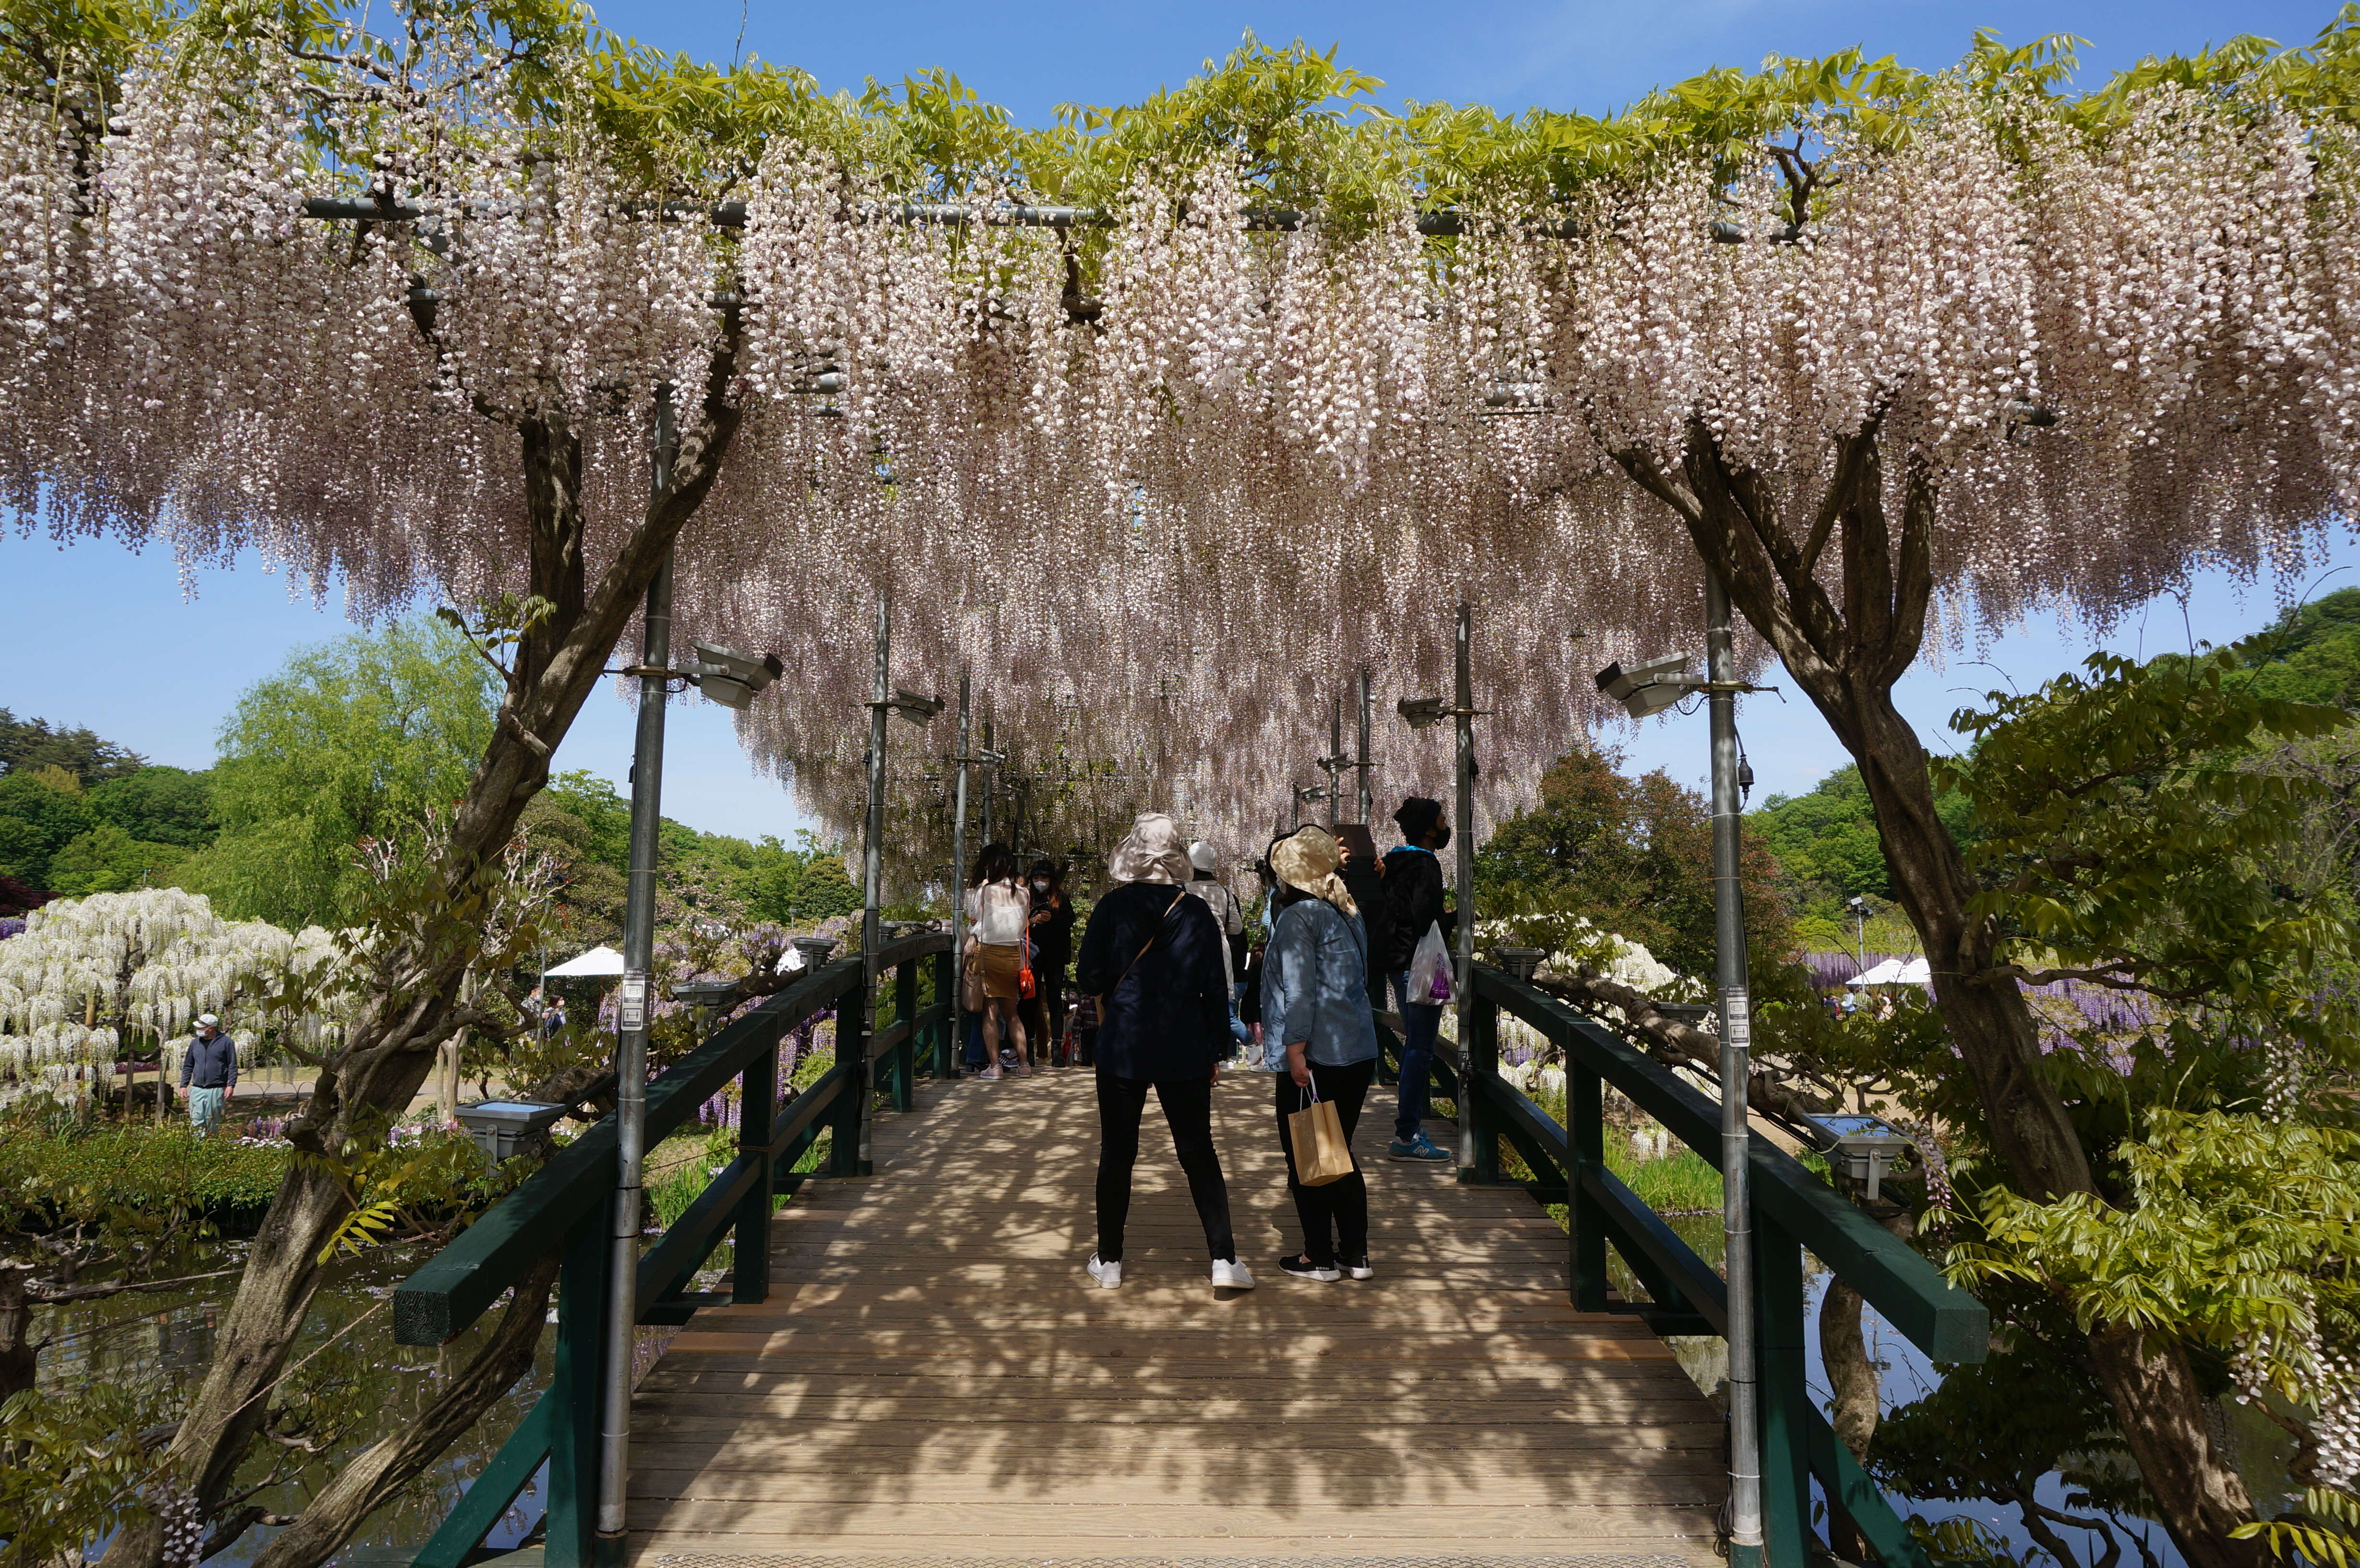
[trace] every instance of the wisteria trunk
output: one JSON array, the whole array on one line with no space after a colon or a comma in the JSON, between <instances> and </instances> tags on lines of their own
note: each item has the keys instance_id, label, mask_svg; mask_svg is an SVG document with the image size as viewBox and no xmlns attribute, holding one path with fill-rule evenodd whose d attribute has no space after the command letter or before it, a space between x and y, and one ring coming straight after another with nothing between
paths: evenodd
<instances>
[{"instance_id":1,"label":"wisteria trunk","mask_svg":"<svg viewBox=\"0 0 2360 1568\"><path fill-rule=\"evenodd\" d=\"M1976 885L1961 852L1937 812L1926 749L1891 699L1894 685L1917 659L1933 593L1933 537L1939 496L1935 477L1914 465L1889 485L1874 420L1838 445L1820 493L1781 501L1778 483L1730 462L1703 421L1693 423L1677 471L1640 449L1615 453L1632 480L1672 506L1736 605L1810 698L1860 768L1896 894L1922 941L1945 1026L1973 1083L1996 1149L2017 1191L2039 1199L2096 1191L2092 1170L2060 1098L2043 1074L2034 1018L2016 985L1990 977L1998 933L1990 921L1968 917ZM2230 1457L2214 1440L2183 1348L2159 1338L2132 1346L2102 1331L2091 1338L2092 1367L2173 1538L2193 1568L2247 1568L2257 1560L2254 1544L2230 1539L2234 1527L2253 1518L2252 1501ZM1832 572L1823 566L1830 544L1840 550Z\"/></svg>"},{"instance_id":2,"label":"wisteria trunk","mask_svg":"<svg viewBox=\"0 0 2360 1568\"><path fill-rule=\"evenodd\" d=\"M464 1025L461 985L481 949L481 920L505 851L529 802L547 783L550 759L591 691L676 535L707 494L741 417L727 396L738 343L734 324L712 359L694 419L682 432L671 488L651 498L645 515L591 585L587 576L580 439L555 419L526 419L520 428L530 588L552 608L521 636L495 730L453 820L428 917L392 952L377 957L373 995L348 1025L344 1043L286 1136L311 1158L292 1164L271 1204L222 1325L215 1357L164 1459L164 1471L195 1494L201 1519L213 1517L268 1414L317 1285L320 1258L350 1214L351 1199L323 1158L378 1144L426 1081L441 1044ZM129 1520L102 1558L103 1568L160 1568L164 1535L152 1514ZM376 1448L355 1462L380 1473L423 1468L474 1419L421 1426L404 1445L395 1466ZM366 1514L345 1507L334 1519L299 1517L302 1562L318 1562L343 1544ZM332 1481L322 1497L373 1497L376 1480Z\"/></svg>"}]
</instances>

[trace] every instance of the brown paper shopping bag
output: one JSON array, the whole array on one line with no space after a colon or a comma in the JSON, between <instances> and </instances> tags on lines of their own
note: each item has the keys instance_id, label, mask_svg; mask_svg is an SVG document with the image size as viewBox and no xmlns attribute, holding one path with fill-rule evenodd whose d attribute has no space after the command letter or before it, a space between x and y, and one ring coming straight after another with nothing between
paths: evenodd
<instances>
[{"instance_id":1,"label":"brown paper shopping bag","mask_svg":"<svg viewBox=\"0 0 2360 1568\"><path fill-rule=\"evenodd\" d=\"M1311 1104L1289 1116L1288 1121L1298 1181L1306 1187L1330 1183L1352 1173L1355 1168L1334 1104L1316 1097ZM1317 1093L1315 1077L1310 1091L1315 1096Z\"/></svg>"}]
</instances>

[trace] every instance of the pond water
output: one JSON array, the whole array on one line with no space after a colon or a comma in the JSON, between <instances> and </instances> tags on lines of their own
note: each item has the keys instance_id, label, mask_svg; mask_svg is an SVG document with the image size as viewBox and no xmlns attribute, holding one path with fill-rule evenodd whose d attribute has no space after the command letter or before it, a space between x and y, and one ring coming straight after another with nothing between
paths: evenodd
<instances>
[{"instance_id":1,"label":"pond water","mask_svg":"<svg viewBox=\"0 0 2360 1568\"><path fill-rule=\"evenodd\" d=\"M297 1417L330 1441L317 1456L279 1448L251 1463L237 1489L266 1482L250 1500L276 1513L295 1514L306 1497L366 1444L421 1412L476 1350L499 1308L452 1345L432 1349L392 1344L388 1321L393 1286L423 1261L424 1249L396 1247L332 1264L290 1362ZM144 1391L160 1406L174 1405L201 1381L213 1357L214 1331L236 1282L234 1276L164 1295L128 1294L96 1302L42 1310L32 1338L49 1343L40 1355L38 1379L42 1388L71 1391L103 1380ZM550 1377L552 1334L546 1332L533 1368L405 1495L373 1516L343 1559L384 1558L394 1549L421 1545L526 1413ZM246 1243L231 1241L191 1250L180 1273L235 1267L244 1260ZM494 1546L513 1546L537 1523L541 1508L530 1492L489 1540ZM212 1563L237 1566L257 1558L275 1531L258 1526Z\"/></svg>"}]
</instances>

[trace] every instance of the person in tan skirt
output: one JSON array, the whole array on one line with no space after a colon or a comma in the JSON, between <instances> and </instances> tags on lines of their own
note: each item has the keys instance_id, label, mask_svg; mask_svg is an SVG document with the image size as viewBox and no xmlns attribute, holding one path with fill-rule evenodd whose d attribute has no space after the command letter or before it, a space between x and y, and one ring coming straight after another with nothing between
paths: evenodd
<instances>
[{"instance_id":1,"label":"person in tan skirt","mask_svg":"<svg viewBox=\"0 0 2360 1568\"><path fill-rule=\"evenodd\" d=\"M1000 1078L1000 1054L1003 1038L1014 1051L1017 1075L1031 1075L1025 1058L1025 1032L1019 1012L1025 939L1030 912L1029 894L1018 877L1016 860L1007 845L996 843L984 846L975 865L967 900L970 928L968 960L980 968L986 1002L982 1022L987 1064L979 1078Z\"/></svg>"}]
</instances>

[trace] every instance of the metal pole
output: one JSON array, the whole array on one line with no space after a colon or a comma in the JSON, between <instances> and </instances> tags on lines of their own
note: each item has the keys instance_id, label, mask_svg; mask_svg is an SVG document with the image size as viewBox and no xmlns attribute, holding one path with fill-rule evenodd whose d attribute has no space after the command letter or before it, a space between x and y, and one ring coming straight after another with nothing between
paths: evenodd
<instances>
[{"instance_id":1,"label":"metal pole","mask_svg":"<svg viewBox=\"0 0 2360 1568\"><path fill-rule=\"evenodd\" d=\"M1461 1072L1458 1098L1459 1151L1458 1165L1461 1180L1472 1180L1478 1162L1473 1051L1470 1049L1472 1006L1473 899L1472 793L1474 768L1471 676L1471 603L1463 600L1459 607L1456 637L1454 702L1457 737L1454 828L1457 893L1456 944L1457 957L1456 1008Z\"/></svg>"},{"instance_id":2,"label":"metal pole","mask_svg":"<svg viewBox=\"0 0 2360 1568\"><path fill-rule=\"evenodd\" d=\"M1328 779L1328 827L1332 837L1338 824L1339 787L1342 767L1341 696L1331 697L1330 745L1325 767Z\"/></svg>"},{"instance_id":3,"label":"metal pole","mask_svg":"<svg viewBox=\"0 0 2360 1568\"><path fill-rule=\"evenodd\" d=\"M1356 760L1358 820L1365 826L1372 822L1372 790L1370 758L1371 728L1371 684L1370 668L1363 663L1359 671L1359 706Z\"/></svg>"},{"instance_id":4,"label":"metal pole","mask_svg":"<svg viewBox=\"0 0 2360 1568\"><path fill-rule=\"evenodd\" d=\"M954 975L960 974L964 959L968 772L970 762L970 677L964 670L960 678L954 838L951 884ZM958 1001L964 986L955 983L948 1002L954 1010L952 1037L956 1053L956 1062L964 1062L967 1021Z\"/></svg>"},{"instance_id":5,"label":"metal pole","mask_svg":"<svg viewBox=\"0 0 2360 1568\"><path fill-rule=\"evenodd\" d=\"M1708 567L1706 576L1708 693L1711 767L1712 847L1718 986L1721 1014L1721 1130L1727 1287L1732 1542L1729 1556L1732 1568L1760 1568L1764 1559L1754 1280L1748 1174L1750 1136L1746 1094L1750 1077L1750 1007L1743 908L1739 880L1740 831L1734 664L1730 603L1718 575Z\"/></svg>"},{"instance_id":6,"label":"metal pole","mask_svg":"<svg viewBox=\"0 0 2360 1568\"><path fill-rule=\"evenodd\" d=\"M861 1001L864 1043L875 1038L877 996L880 975L878 958L881 942L882 840L884 830L885 752L891 691L890 671L890 601L882 586L876 594L875 689L871 704L863 894L864 990ZM861 1065L855 1086L858 1124L858 1168L863 1174L872 1168L871 1128L866 1064Z\"/></svg>"},{"instance_id":7,"label":"metal pole","mask_svg":"<svg viewBox=\"0 0 2360 1568\"><path fill-rule=\"evenodd\" d=\"M626 1542L626 1498L629 1464L629 1410L635 1367L636 1276L639 1254L647 1074L647 1018L652 957L667 681L641 677L631 779L631 813L624 941L625 973L617 1018L617 1184L611 1216L610 1277L605 1339L600 1458L594 1556L600 1564L620 1564ZM646 593L641 667L668 669L673 555L668 547ZM658 497L670 489L677 441L669 388L657 392L650 492Z\"/></svg>"},{"instance_id":8,"label":"metal pole","mask_svg":"<svg viewBox=\"0 0 2360 1568\"><path fill-rule=\"evenodd\" d=\"M988 845L994 842L994 807L998 788L998 773L995 762L986 761L983 766L983 799L981 810L981 831L983 843ZM986 720L983 725L983 751L988 757L993 754L994 728L991 721Z\"/></svg>"}]
</instances>

